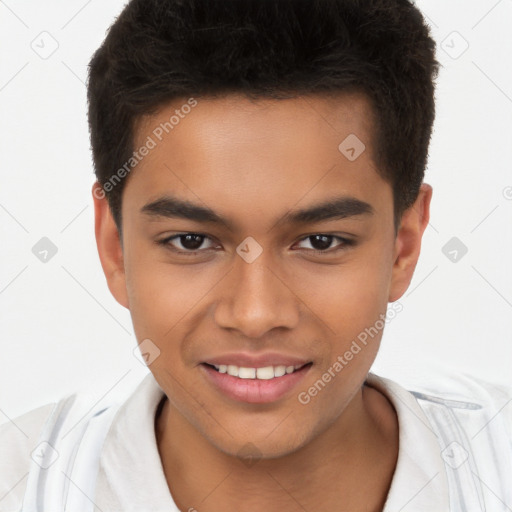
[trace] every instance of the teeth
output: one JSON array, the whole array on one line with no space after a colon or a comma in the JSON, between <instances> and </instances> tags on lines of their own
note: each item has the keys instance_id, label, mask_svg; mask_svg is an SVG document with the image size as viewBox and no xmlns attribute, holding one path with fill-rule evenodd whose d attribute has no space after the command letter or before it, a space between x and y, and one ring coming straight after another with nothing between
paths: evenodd
<instances>
[{"instance_id":1,"label":"teeth","mask_svg":"<svg viewBox=\"0 0 512 512\"><path fill-rule=\"evenodd\" d=\"M271 366L267 366L269 367L263 367L256 369L256 378L259 379L264 380L268 380L273 379L275 375L275 371L273 367Z\"/></svg>"},{"instance_id":2,"label":"teeth","mask_svg":"<svg viewBox=\"0 0 512 512\"><path fill-rule=\"evenodd\" d=\"M280 366L270 366L258 368L240 367L233 365L213 365L218 372L222 373L226 373L232 376L244 379L252 379L269 380L275 377L280 377L289 374L302 367L302 365L290 366L278 365Z\"/></svg>"},{"instance_id":3,"label":"teeth","mask_svg":"<svg viewBox=\"0 0 512 512\"><path fill-rule=\"evenodd\" d=\"M227 368L227 373L232 376L238 377L239 373L239 367L238 367L234 365L228 365Z\"/></svg>"},{"instance_id":4,"label":"teeth","mask_svg":"<svg viewBox=\"0 0 512 512\"><path fill-rule=\"evenodd\" d=\"M284 366L278 366L274 368L274 375L275 377L279 377L285 375L286 373L286 367Z\"/></svg>"},{"instance_id":5,"label":"teeth","mask_svg":"<svg viewBox=\"0 0 512 512\"><path fill-rule=\"evenodd\" d=\"M242 379L252 379L256 378L256 370L257 369L253 368L240 367L238 370L238 377Z\"/></svg>"}]
</instances>

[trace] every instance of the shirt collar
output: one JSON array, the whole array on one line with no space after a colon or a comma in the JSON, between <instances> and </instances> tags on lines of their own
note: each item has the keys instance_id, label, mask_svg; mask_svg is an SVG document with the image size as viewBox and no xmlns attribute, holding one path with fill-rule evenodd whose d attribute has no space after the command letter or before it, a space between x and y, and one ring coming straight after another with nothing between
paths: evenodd
<instances>
[{"instance_id":1,"label":"shirt collar","mask_svg":"<svg viewBox=\"0 0 512 512\"><path fill-rule=\"evenodd\" d=\"M158 450L154 424L156 411L165 394L150 371L131 396L119 407L103 447L98 478L97 499L99 508L103 504L107 509L138 510L157 510L178 511L169 490ZM383 512L430 512L434 510L449 510L449 499L447 478L437 439L426 416L413 395L395 382L369 372L366 383L384 394L393 405L398 415L399 433L399 448L397 464Z\"/></svg>"},{"instance_id":2,"label":"shirt collar","mask_svg":"<svg viewBox=\"0 0 512 512\"><path fill-rule=\"evenodd\" d=\"M151 371L140 383L130 397L119 407L103 446L97 483L97 506L103 510L148 510L173 512L178 510L169 491L158 449L155 431L155 416L158 406L165 395Z\"/></svg>"},{"instance_id":3,"label":"shirt collar","mask_svg":"<svg viewBox=\"0 0 512 512\"><path fill-rule=\"evenodd\" d=\"M397 412L399 429L399 448L397 464L383 512L430 512L434 510L450 510L447 477L444 462L441 456L439 442L426 416L414 396L408 391L393 381L369 373L366 383L384 394L392 404Z\"/></svg>"}]
</instances>

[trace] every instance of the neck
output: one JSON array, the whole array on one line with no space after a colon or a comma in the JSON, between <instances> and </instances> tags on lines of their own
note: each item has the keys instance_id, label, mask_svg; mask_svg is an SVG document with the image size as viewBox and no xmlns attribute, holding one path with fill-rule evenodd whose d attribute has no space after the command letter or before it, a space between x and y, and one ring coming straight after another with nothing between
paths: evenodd
<instances>
[{"instance_id":1,"label":"neck","mask_svg":"<svg viewBox=\"0 0 512 512\"><path fill-rule=\"evenodd\" d=\"M215 512L234 510L245 512L260 510L286 512L338 509L351 510L381 511L390 486L398 454L398 425L395 411L387 399L378 390L364 386L352 399L350 403L337 420L300 449L279 458L263 458L244 461L221 451L190 424L166 398L155 420L157 442L166 478L175 503L182 511Z\"/></svg>"}]
</instances>

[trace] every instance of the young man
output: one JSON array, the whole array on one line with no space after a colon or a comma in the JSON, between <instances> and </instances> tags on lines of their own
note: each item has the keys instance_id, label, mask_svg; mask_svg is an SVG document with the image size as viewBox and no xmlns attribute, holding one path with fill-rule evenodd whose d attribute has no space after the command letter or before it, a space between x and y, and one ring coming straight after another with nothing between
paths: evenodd
<instances>
[{"instance_id":1,"label":"young man","mask_svg":"<svg viewBox=\"0 0 512 512\"><path fill-rule=\"evenodd\" d=\"M90 62L89 119L97 182L93 185L98 251L111 293L131 314L140 350L151 372L125 403L94 409L78 422L75 394L20 417L14 423L29 435L23 437L10 422L1 428L3 510L158 511L436 511L512 510L511 391L470 380L438 381L433 388L409 392L393 382L369 373L380 343L388 309L395 314L413 276L429 214L432 187L422 182L434 115L435 45L418 9L406 0L357 1L353 0L195 1L131 0Z\"/></svg>"}]
</instances>

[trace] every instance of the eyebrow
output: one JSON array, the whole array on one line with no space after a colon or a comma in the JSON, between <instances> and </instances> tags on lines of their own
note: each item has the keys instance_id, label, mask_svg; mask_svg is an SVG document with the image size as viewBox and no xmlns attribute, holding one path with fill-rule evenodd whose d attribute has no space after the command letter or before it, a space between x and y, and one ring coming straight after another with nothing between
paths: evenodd
<instances>
[{"instance_id":1,"label":"eyebrow","mask_svg":"<svg viewBox=\"0 0 512 512\"><path fill-rule=\"evenodd\" d=\"M365 215L373 215L376 210L368 203L351 196L334 197L322 203L310 206L304 209L292 210L287 213L278 221L274 225L278 223L297 224L314 223L329 220L350 218ZM232 223L215 212L210 208L171 196L165 195L143 206L140 211L150 218L179 218L194 221L201 223L220 224L225 225L228 229L233 230Z\"/></svg>"}]
</instances>

